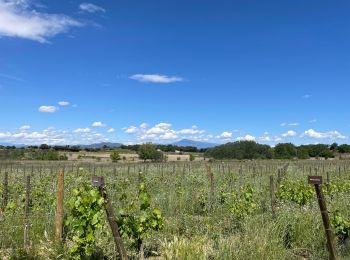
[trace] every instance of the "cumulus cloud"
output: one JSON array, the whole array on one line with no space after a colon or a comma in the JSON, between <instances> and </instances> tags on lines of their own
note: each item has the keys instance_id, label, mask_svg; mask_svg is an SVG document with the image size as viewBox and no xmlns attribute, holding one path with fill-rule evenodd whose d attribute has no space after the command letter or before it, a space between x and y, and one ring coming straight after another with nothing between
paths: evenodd
<instances>
[{"instance_id":1,"label":"cumulus cloud","mask_svg":"<svg viewBox=\"0 0 350 260\"><path fill-rule=\"evenodd\" d=\"M91 132L91 129L89 128L80 128L76 129L72 132L77 133L87 133Z\"/></svg>"},{"instance_id":2,"label":"cumulus cloud","mask_svg":"<svg viewBox=\"0 0 350 260\"><path fill-rule=\"evenodd\" d=\"M195 125L194 124L191 128L183 129L182 129L176 132L179 134L200 134L205 132L205 130L203 130L197 129L199 128Z\"/></svg>"},{"instance_id":3,"label":"cumulus cloud","mask_svg":"<svg viewBox=\"0 0 350 260\"><path fill-rule=\"evenodd\" d=\"M224 131L224 133L223 131L219 137L220 138L224 139L228 139L232 138L232 132Z\"/></svg>"},{"instance_id":4,"label":"cumulus cloud","mask_svg":"<svg viewBox=\"0 0 350 260\"><path fill-rule=\"evenodd\" d=\"M61 106L69 106L70 104L70 102L66 101L62 101L58 102L58 105Z\"/></svg>"},{"instance_id":5,"label":"cumulus cloud","mask_svg":"<svg viewBox=\"0 0 350 260\"><path fill-rule=\"evenodd\" d=\"M101 12L105 13L106 11L105 9L101 7L91 3L82 3L79 5L79 9L84 12L92 13Z\"/></svg>"},{"instance_id":6,"label":"cumulus cloud","mask_svg":"<svg viewBox=\"0 0 350 260\"><path fill-rule=\"evenodd\" d=\"M106 127L106 125L100 121L95 121L97 122L93 122L92 125L94 127Z\"/></svg>"},{"instance_id":7,"label":"cumulus cloud","mask_svg":"<svg viewBox=\"0 0 350 260\"><path fill-rule=\"evenodd\" d=\"M174 129L171 123L162 122L149 127L148 123L143 123L138 127L134 126L124 127L123 129L125 134L133 134L139 140L144 141L148 140L149 141L159 141L174 140L178 139L187 138L195 141L197 137L198 138L204 139L204 136L202 134L206 131L200 129L195 125L189 128L179 129Z\"/></svg>"},{"instance_id":8,"label":"cumulus cloud","mask_svg":"<svg viewBox=\"0 0 350 260\"><path fill-rule=\"evenodd\" d=\"M125 133L129 134L133 134L138 132L138 128L134 126L129 126L131 127L123 128L123 129Z\"/></svg>"},{"instance_id":9,"label":"cumulus cloud","mask_svg":"<svg viewBox=\"0 0 350 260\"><path fill-rule=\"evenodd\" d=\"M282 134L283 137L293 137L297 135L297 133L295 131L291 130L287 131L287 132Z\"/></svg>"},{"instance_id":10,"label":"cumulus cloud","mask_svg":"<svg viewBox=\"0 0 350 260\"><path fill-rule=\"evenodd\" d=\"M42 13L31 9L30 2L28 1L20 1L0 0L0 36L22 38L37 41L41 43L49 43L48 39L57 35L68 31L72 27L82 26L82 23L68 16L60 14L54 14Z\"/></svg>"},{"instance_id":11,"label":"cumulus cloud","mask_svg":"<svg viewBox=\"0 0 350 260\"><path fill-rule=\"evenodd\" d=\"M343 135L339 132L335 130L334 131L322 132L315 131L314 129L310 129L306 131L305 131L303 135L303 136L311 138L320 139L332 139L330 140L339 139L346 139L346 136Z\"/></svg>"},{"instance_id":12,"label":"cumulus cloud","mask_svg":"<svg viewBox=\"0 0 350 260\"><path fill-rule=\"evenodd\" d=\"M109 130L106 132L111 133L115 132L115 129L113 128L109 128L111 129L107 129Z\"/></svg>"},{"instance_id":13,"label":"cumulus cloud","mask_svg":"<svg viewBox=\"0 0 350 260\"><path fill-rule=\"evenodd\" d=\"M155 74L136 74L131 76L130 75L130 79L136 80L142 82L161 83L170 83L179 82L183 81L183 78L175 76L171 76Z\"/></svg>"},{"instance_id":14,"label":"cumulus cloud","mask_svg":"<svg viewBox=\"0 0 350 260\"><path fill-rule=\"evenodd\" d=\"M253 136L248 134L246 135L241 137L237 137L236 140L239 141L254 141L257 139Z\"/></svg>"},{"instance_id":15,"label":"cumulus cloud","mask_svg":"<svg viewBox=\"0 0 350 260\"><path fill-rule=\"evenodd\" d=\"M18 129L22 132L24 132L30 129L32 127L29 125L24 125L22 126Z\"/></svg>"},{"instance_id":16,"label":"cumulus cloud","mask_svg":"<svg viewBox=\"0 0 350 260\"><path fill-rule=\"evenodd\" d=\"M166 140L177 139L178 137L175 133L171 132L167 132L163 134L158 137L162 140Z\"/></svg>"},{"instance_id":17,"label":"cumulus cloud","mask_svg":"<svg viewBox=\"0 0 350 260\"><path fill-rule=\"evenodd\" d=\"M54 113L58 111L59 109L59 108L54 106L50 106L42 105L44 106L40 106L38 110L41 112L46 113Z\"/></svg>"},{"instance_id":18,"label":"cumulus cloud","mask_svg":"<svg viewBox=\"0 0 350 260\"><path fill-rule=\"evenodd\" d=\"M69 131L57 129L50 127L40 131L35 131L31 132L27 130L26 131L10 132L0 132L0 141L18 144L38 145L43 143L51 145L66 145L89 144L99 142L107 142L111 140L102 134L93 132L86 128L78 128L73 131Z\"/></svg>"}]
</instances>

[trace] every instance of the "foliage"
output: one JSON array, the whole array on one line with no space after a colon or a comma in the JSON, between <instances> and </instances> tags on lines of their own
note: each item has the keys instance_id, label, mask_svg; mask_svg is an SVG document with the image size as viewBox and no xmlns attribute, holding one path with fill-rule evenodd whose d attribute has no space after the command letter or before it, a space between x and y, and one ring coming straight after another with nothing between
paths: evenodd
<instances>
[{"instance_id":1,"label":"foliage","mask_svg":"<svg viewBox=\"0 0 350 260\"><path fill-rule=\"evenodd\" d=\"M160 161L163 159L163 155L161 152L157 151L156 146L150 143L147 143L143 144L139 147L138 152L140 159L145 160L143 161L149 160L156 161Z\"/></svg>"},{"instance_id":2,"label":"foliage","mask_svg":"<svg viewBox=\"0 0 350 260\"><path fill-rule=\"evenodd\" d=\"M336 236L342 241L344 241L348 238L350 237L350 220L345 219L339 212L340 211L335 211L332 220L332 224L334 227Z\"/></svg>"},{"instance_id":3,"label":"foliage","mask_svg":"<svg viewBox=\"0 0 350 260\"><path fill-rule=\"evenodd\" d=\"M311 199L315 197L315 193L314 189L312 185L308 185L305 181L284 181L279 187L278 191L276 195L277 198L283 201L291 201L296 203L300 206L303 206L307 204Z\"/></svg>"},{"instance_id":4,"label":"foliage","mask_svg":"<svg viewBox=\"0 0 350 260\"><path fill-rule=\"evenodd\" d=\"M274 151L275 158L280 159L292 159L296 157L297 155L297 150L295 146L291 143L280 143L275 146Z\"/></svg>"},{"instance_id":5,"label":"foliage","mask_svg":"<svg viewBox=\"0 0 350 260\"><path fill-rule=\"evenodd\" d=\"M208 157L212 157L216 159L266 159L273 158L273 152L270 146L266 145L259 144L253 141L236 141L238 142L224 144L207 150L205 154Z\"/></svg>"},{"instance_id":6,"label":"foliage","mask_svg":"<svg viewBox=\"0 0 350 260\"><path fill-rule=\"evenodd\" d=\"M156 208L151 209L151 198L145 187L145 183L141 182L139 186L138 203L133 200L129 203L125 209L120 210L117 220L119 227L121 235L129 238L134 246L136 246L140 252L144 237L151 231L155 231L159 230L163 228L163 218L160 210ZM126 196L124 193L122 197L126 201ZM139 208L137 208L137 204L139 204Z\"/></svg>"},{"instance_id":7,"label":"foliage","mask_svg":"<svg viewBox=\"0 0 350 260\"><path fill-rule=\"evenodd\" d=\"M73 190L72 195L68 203L68 216L65 223L68 228L70 236L74 244L70 250L73 258L78 259L91 256L93 253L96 240L95 234L96 230L102 228L102 221L104 200L97 189L90 185L84 184L79 188Z\"/></svg>"},{"instance_id":8,"label":"foliage","mask_svg":"<svg viewBox=\"0 0 350 260\"><path fill-rule=\"evenodd\" d=\"M120 156L119 152L115 150L110 154L110 157L112 161L112 162L116 162L120 160L121 159Z\"/></svg>"}]
</instances>

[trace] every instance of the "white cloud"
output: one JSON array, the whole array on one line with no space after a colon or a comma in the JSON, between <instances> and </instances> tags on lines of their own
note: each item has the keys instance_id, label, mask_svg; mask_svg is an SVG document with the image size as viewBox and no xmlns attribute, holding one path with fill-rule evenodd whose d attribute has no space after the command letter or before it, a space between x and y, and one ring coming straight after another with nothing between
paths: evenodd
<instances>
[{"instance_id":1,"label":"white cloud","mask_svg":"<svg viewBox=\"0 0 350 260\"><path fill-rule=\"evenodd\" d=\"M125 133L129 134L133 134L138 132L138 128L134 126L129 126L131 127L123 128L123 129Z\"/></svg>"},{"instance_id":2,"label":"white cloud","mask_svg":"<svg viewBox=\"0 0 350 260\"><path fill-rule=\"evenodd\" d=\"M282 134L283 137L293 137L297 135L297 133L295 131L291 130L287 131L287 132Z\"/></svg>"},{"instance_id":3,"label":"white cloud","mask_svg":"<svg viewBox=\"0 0 350 260\"><path fill-rule=\"evenodd\" d=\"M24 125L22 126L18 129L22 132L24 132L30 129L32 127L29 125Z\"/></svg>"},{"instance_id":4,"label":"white cloud","mask_svg":"<svg viewBox=\"0 0 350 260\"><path fill-rule=\"evenodd\" d=\"M42 13L36 11L30 8L29 1L20 1L0 0L0 36L13 37L28 39L40 42L41 43L47 43L49 38L68 31L70 27L82 26L83 24L66 15Z\"/></svg>"},{"instance_id":5,"label":"white cloud","mask_svg":"<svg viewBox=\"0 0 350 260\"><path fill-rule=\"evenodd\" d=\"M145 129L149 127L147 123L142 123L140 126L141 129Z\"/></svg>"},{"instance_id":6,"label":"white cloud","mask_svg":"<svg viewBox=\"0 0 350 260\"><path fill-rule=\"evenodd\" d=\"M239 141L254 141L257 139L253 136L248 134L242 137L237 137L236 140Z\"/></svg>"},{"instance_id":7,"label":"white cloud","mask_svg":"<svg viewBox=\"0 0 350 260\"><path fill-rule=\"evenodd\" d=\"M100 121L95 121L97 122L93 122L92 125L94 127L106 127L106 125Z\"/></svg>"},{"instance_id":8,"label":"white cloud","mask_svg":"<svg viewBox=\"0 0 350 260\"><path fill-rule=\"evenodd\" d=\"M224 131L226 132L220 133L222 134L218 137L224 139L228 139L232 138L232 132Z\"/></svg>"},{"instance_id":9,"label":"white cloud","mask_svg":"<svg viewBox=\"0 0 350 260\"><path fill-rule=\"evenodd\" d=\"M183 78L175 76L170 76L155 74L136 74L131 76L130 75L130 79L136 80L142 82L161 83L168 83L179 82L183 81Z\"/></svg>"},{"instance_id":10,"label":"white cloud","mask_svg":"<svg viewBox=\"0 0 350 260\"><path fill-rule=\"evenodd\" d=\"M60 130L50 127L41 131L37 131L31 132L27 131L23 132L10 132L0 133L0 138L2 141L17 144L29 144L36 145L45 143L51 145L68 145L87 144L99 142L106 142L110 140L103 135L92 132L88 130L88 128L79 128L73 131Z\"/></svg>"},{"instance_id":11,"label":"white cloud","mask_svg":"<svg viewBox=\"0 0 350 260\"><path fill-rule=\"evenodd\" d=\"M158 124L146 131L146 134L162 134L167 132L172 126L171 124L165 123L160 123Z\"/></svg>"},{"instance_id":12,"label":"white cloud","mask_svg":"<svg viewBox=\"0 0 350 260\"><path fill-rule=\"evenodd\" d=\"M313 129L308 129L310 130L305 131L303 135L301 136L304 136L317 139L333 139L331 140L338 139L344 139L348 138L337 131L336 130L332 131L324 132L318 132Z\"/></svg>"},{"instance_id":13,"label":"white cloud","mask_svg":"<svg viewBox=\"0 0 350 260\"><path fill-rule=\"evenodd\" d=\"M171 132L167 132L167 133L160 135L159 137L161 140L165 140L176 139L179 137L177 135Z\"/></svg>"},{"instance_id":14,"label":"white cloud","mask_svg":"<svg viewBox=\"0 0 350 260\"><path fill-rule=\"evenodd\" d=\"M105 9L101 7L91 3L83 3L79 5L79 7L81 11L90 13L101 12L105 13L106 11Z\"/></svg>"},{"instance_id":15,"label":"white cloud","mask_svg":"<svg viewBox=\"0 0 350 260\"><path fill-rule=\"evenodd\" d=\"M176 131L176 133L181 134L200 134L205 132L205 130L203 130L197 129L199 128L195 125L191 126L193 127L187 129L183 129Z\"/></svg>"},{"instance_id":16,"label":"white cloud","mask_svg":"<svg viewBox=\"0 0 350 260\"><path fill-rule=\"evenodd\" d=\"M174 129L171 123L162 122L150 127L147 123L142 123L139 127L131 126L123 128L124 132L128 134L133 134L139 140L144 141L148 140L149 141L158 141L162 142L162 141L178 139L187 138L192 140L196 140L196 138L202 138L200 139L206 138L202 134L206 131L199 129L196 125L192 125L192 127L183 129Z\"/></svg>"},{"instance_id":17,"label":"white cloud","mask_svg":"<svg viewBox=\"0 0 350 260\"><path fill-rule=\"evenodd\" d=\"M77 133L87 133L91 132L91 129L89 128L80 128L76 129L72 132Z\"/></svg>"},{"instance_id":18,"label":"white cloud","mask_svg":"<svg viewBox=\"0 0 350 260\"><path fill-rule=\"evenodd\" d=\"M106 132L111 133L115 132L115 129L113 128L109 128L111 129L107 129L109 130Z\"/></svg>"},{"instance_id":19,"label":"white cloud","mask_svg":"<svg viewBox=\"0 0 350 260\"><path fill-rule=\"evenodd\" d=\"M313 119L308 122L310 123L316 123L317 121L317 119Z\"/></svg>"},{"instance_id":20,"label":"white cloud","mask_svg":"<svg viewBox=\"0 0 350 260\"><path fill-rule=\"evenodd\" d=\"M69 106L70 104L70 102L66 101L62 101L58 102L58 105L61 106Z\"/></svg>"},{"instance_id":21,"label":"white cloud","mask_svg":"<svg viewBox=\"0 0 350 260\"><path fill-rule=\"evenodd\" d=\"M286 122L282 123L279 125L283 127L288 126L297 126L301 125L297 122L291 123L284 123Z\"/></svg>"},{"instance_id":22,"label":"white cloud","mask_svg":"<svg viewBox=\"0 0 350 260\"><path fill-rule=\"evenodd\" d=\"M42 105L44 106L40 106L38 110L41 112L46 113L54 113L58 111L59 109L58 107L52 106L48 106Z\"/></svg>"}]
</instances>

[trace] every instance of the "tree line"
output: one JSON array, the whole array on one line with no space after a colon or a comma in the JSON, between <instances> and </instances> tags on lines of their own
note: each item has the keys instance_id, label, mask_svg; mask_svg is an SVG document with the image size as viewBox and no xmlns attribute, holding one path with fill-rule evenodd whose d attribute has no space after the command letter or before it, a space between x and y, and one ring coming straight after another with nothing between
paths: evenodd
<instances>
[{"instance_id":1,"label":"tree line","mask_svg":"<svg viewBox=\"0 0 350 260\"><path fill-rule=\"evenodd\" d=\"M314 144L297 146L291 143L282 143L278 144L274 147L267 145L257 143L253 141L238 141L228 143L208 149L205 153L205 157L211 157L217 159L240 159L238 160L247 159L292 159L296 158L300 159L319 158L317 157L328 158L334 158L337 153L350 153L350 145L345 144L341 145L334 143L330 145L324 144Z\"/></svg>"}]
</instances>

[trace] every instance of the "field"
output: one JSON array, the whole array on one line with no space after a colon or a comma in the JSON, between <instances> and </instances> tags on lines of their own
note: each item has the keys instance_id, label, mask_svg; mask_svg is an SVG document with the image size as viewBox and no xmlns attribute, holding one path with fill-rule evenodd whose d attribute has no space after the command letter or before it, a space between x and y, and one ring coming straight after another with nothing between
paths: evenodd
<instances>
[{"instance_id":1,"label":"field","mask_svg":"<svg viewBox=\"0 0 350 260\"><path fill-rule=\"evenodd\" d=\"M313 187L307 183L307 175L323 175L324 183L323 188L331 221L336 238L336 248L339 259L350 259L349 237L350 231L350 209L349 205L350 187L350 161L284 161L272 160L267 161L183 162L153 163L93 163L5 162L1 163L0 174L2 184L0 188L2 211L0 217L0 259L7 259L63 259L80 258L82 254L74 252L75 243L74 232L80 233L66 221L72 214L72 201L78 197L77 192L72 190L82 187L93 190L91 183L92 175L104 176L107 192L119 222L128 216L125 212L139 216L141 210L138 204L151 203L146 207L157 213L151 223L152 228L137 231L142 234L142 250L145 258L154 259L328 259L325 234L319 209ZM103 212L99 217L91 242L92 252L87 253L86 259L117 259L117 254L110 228ZM60 170L65 171L64 204L66 224L63 233L63 244L55 244L55 222L57 183L57 175ZM139 247L135 246L133 238L125 231L123 239L129 258L136 260L139 256ZM25 224L27 222L28 238L24 240ZM26 187L30 187L29 192L29 200L26 200ZM30 176L30 185L26 186L27 176ZM86 212L91 212L90 208L85 208Z\"/></svg>"}]
</instances>

